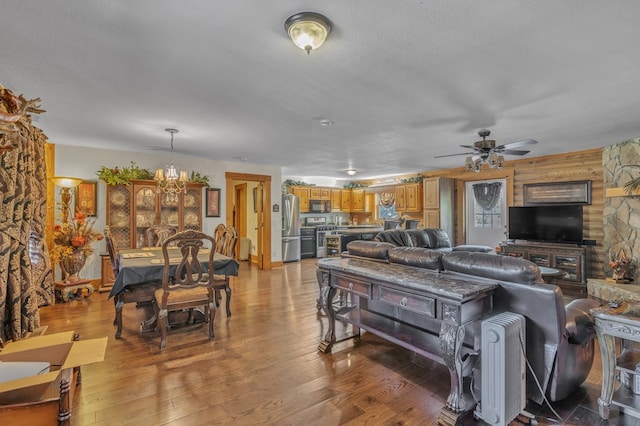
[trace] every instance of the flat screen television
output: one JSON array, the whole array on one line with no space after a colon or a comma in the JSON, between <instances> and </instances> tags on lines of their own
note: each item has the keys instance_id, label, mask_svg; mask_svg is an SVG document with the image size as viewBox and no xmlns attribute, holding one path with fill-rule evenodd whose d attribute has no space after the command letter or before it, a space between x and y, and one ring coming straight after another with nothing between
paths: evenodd
<instances>
[{"instance_id":1,"label":"flat screen television","mask_svg":"<svg viewBox=\"0 0 640 426\"><path fill-rule=\"evenodd\" d=\"M539 206L509 207L508 220L508 239L542 242L567 243L583 244L583 214L582 205L547 205Z\"/></svg>"}]
</instances>

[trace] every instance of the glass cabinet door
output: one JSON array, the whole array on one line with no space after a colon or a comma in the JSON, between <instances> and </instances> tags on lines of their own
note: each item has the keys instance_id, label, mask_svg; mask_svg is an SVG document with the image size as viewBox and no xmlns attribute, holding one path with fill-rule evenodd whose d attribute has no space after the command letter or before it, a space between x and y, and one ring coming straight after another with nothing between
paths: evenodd
<instances>
[{"instance_id":1,"label":"glass cabinet door","mask_svg":"<svg viewBox=\"0 0 640 426\"><path fill-rule=\"evenodd\" d=\"M175 227L177 231L180 231L180 227L179 202L180 198L174 198L169 194L162 192L159 194L160 208L160 216L159 223L167 225L173 227Z\"/></svg>"},{"instance_id":2,"label":"glass cabinet door","mask_svg":"<svg viewBox=\"0 0 640 426\"><path fill-rule=\"evenodd\" d=\"M528 251L528 259L539 266L547 267L551 267L551 254L548 252L540 253L542 252Z\"/></svg>"},{"instance_id":3,"label":"glass cabinet door","mask_svg":"<svg viewBox=\"0 0 640 426\"><path fill-rule=\"evenodd\" d=\"M129 188L123 185L108 186L107 195L109 212L108 223L114 242L116 249L129 248L132 236L132 232L130 225L131 198Z\"/></svg>"},{"instance_id":4,"label":"glass cabinet door","mask_svg":"<svg viewBox=\"0 0 640 426\"><path fill-rule=\"evenodd\" d=\"M201 186L196 188L187 188L186 194L182 194L182 211L183 215L182 218L183 230L201 230L201 204L202 190Z\"/></svg>"},{"instance_id":5,"label":"glass cabinet door","mask_svg":"<svg viewBox=\"0 0 640 426\"><path fill-rule=\"evenodd\" d=\"M565 280L566 279L578 281L581 281L582 279L580 272L579 264L580 260L578 256L556 255L555 258L555 268L559 269L566 272Z\"/></svg>"},{"instance_id":6,"label":"glass cabinet door","mask_svg":"<svg viewBox=\"0 0 640 426\"><path fill-rule=\"evenodd\" d=\"M157 196L155 188L150 186L144 186L134 185L135 209L135 215L134 217L136 230L135 239L135 247L145 247L151 245L147 238L147 230L152 226L156 224L156 196Z\"/></svg>"}]
</instances>

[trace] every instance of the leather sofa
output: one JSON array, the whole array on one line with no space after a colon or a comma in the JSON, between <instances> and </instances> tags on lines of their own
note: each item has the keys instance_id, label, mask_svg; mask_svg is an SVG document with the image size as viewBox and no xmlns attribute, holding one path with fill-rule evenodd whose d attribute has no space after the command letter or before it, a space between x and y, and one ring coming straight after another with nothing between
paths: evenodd
<instances>
[{"instance_id":1,"label":"leather sofa","mask_svg":"<svg viewBox=\"0 0 640 426\"><path fill-rule=\"evenodd\" d=\"M435 228L425 228L421 229L410 229L406 230L400 229L392 229L382 231L376 235L375 240L381 242L387 242L396 246L428 248L444 252L457 251L490 252L494 250L490 247L481 245L462 245L453 247L450 239L447 233L443 229Z\"/></svg>"},{"instance_id":2,"label":"leather sofa","mask_svg":"<svg viewBox=\"0 0 640 426\"><path fill-rule=\"evenodd\" d=\"M541 388L536 383L530 370L527 374L527 397L540 405L543 401L543 392L551 402L561 400L572 394L584 381L590 372L594 356L594 335L593 320L588 310L601 304L591 299L577 299L565 305L562 291L558 286L544 283L537 265L524 259L487 253L463 251L446 252L420 247L399 247L389 242L355 241L349 244L342 256L380 262L385 262L432 270L437 274L447 274L451 276L474 277L478 280L489 280L499 285L494 294L492 315L506 311L522 314L526 319L526 356ZM478 361L476 371L481 365ZM474 377L480 377L475 371Z\"/></svg>"}]
</instances>

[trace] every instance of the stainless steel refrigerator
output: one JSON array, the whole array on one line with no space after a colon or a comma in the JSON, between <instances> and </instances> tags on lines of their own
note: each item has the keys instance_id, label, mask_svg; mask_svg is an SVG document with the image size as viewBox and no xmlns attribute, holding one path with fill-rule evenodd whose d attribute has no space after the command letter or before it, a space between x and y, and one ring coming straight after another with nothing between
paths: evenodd
<instances>
[{"instance_id":1,"label":"stainless steel refrigerator","mask_svg":"<svg viewBox=\"0 0 640 426\"><path fill-rule=\"evenodd\" d=\"M283 262L299 261L301 257L300 216L300 202L299 197L289 194L282 194L282 252Z\"/></svg>"}]
</instances>

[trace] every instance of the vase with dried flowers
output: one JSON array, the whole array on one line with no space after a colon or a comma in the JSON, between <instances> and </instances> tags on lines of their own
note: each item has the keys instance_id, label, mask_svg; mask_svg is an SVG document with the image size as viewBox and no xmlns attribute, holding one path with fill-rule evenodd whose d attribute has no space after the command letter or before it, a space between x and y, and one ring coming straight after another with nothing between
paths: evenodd
<instances>
[{"instance_id":1,"label":"vase with dried flowers","mask_svg":"<svg viewBox=\"0 0 640 426\"><path fill-rule=\"evenodd\" d=\"M92 243L104 239L103 234L94 230L93 227L95 220L91 218L87 219L85 213L77 212L72 218L63 224L54 225L53 236L54 246L50 252L52 262L59 263L68 275L66 282L75 282L81 279L77 276L85 263L87 258L93 253Z\"/></svg>"},{"instance_id":2,"label":"vase with dried flowers","mask_svg":"<svg viewBox=\"0 0 640 426\"><path fill-rule=\"evenodd\" d=\"M626 255L622 249L621 249L618 255L614 256L610 255L609 267L612 269L612 279L619 283L629 283L632 279L630 272L631 263L631 259Z\"/></svg>"}]
</instances>

